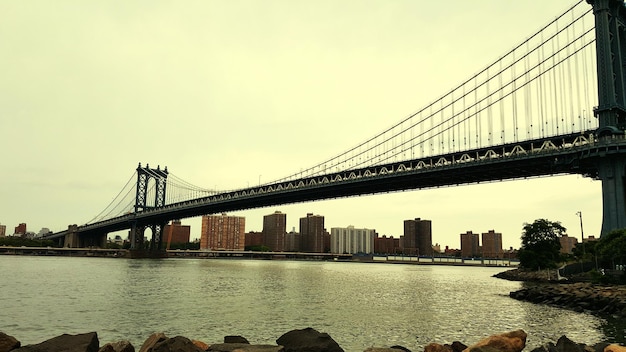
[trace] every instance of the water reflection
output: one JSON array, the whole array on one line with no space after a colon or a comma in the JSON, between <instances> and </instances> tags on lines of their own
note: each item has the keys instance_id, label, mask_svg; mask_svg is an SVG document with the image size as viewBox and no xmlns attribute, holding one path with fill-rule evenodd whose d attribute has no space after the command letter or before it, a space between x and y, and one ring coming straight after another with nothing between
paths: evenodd
<instances>
[{"instance_id":1,"label":"water reflection","mask_svg":"<svg viewBox=\"0 0 626 352\"><path fill-rule=\"evenodd\" d=\"M347 351L359 351L371 346L387 346L399 344L416 351L431 342L450 343L456 340L470 344L487 335L521 328L529 333L528 345L532 347L557 339L564 334L577 342L596 343L608 337L623 336L624 325L585 314L512 300L507 293L519 289L521 284L492 278L500 269L494 268L293 261L210 259L135 260L86 258L0 257L0 267L12 267L16 281L0 283L3 295L0 301L7 309L0 317L0 325L28 345L64 333L98 332L102 343L127 338L137 347L153 332L162 331L171 336L182 335L212 343L219 342L227 335L243 335L253 343L272 343L288 330L310 327L327 332Z\"/></svg>"}]
</instances>

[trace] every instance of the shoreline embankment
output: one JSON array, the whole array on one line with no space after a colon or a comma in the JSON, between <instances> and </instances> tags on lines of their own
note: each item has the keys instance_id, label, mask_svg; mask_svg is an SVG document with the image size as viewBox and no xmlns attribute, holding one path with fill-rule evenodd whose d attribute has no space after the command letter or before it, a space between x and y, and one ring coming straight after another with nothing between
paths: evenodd
<instances>
[{"instance_id":1,"label":"shoreline embankment","mask_svg":"<svg viewBox=\"0 0 626 352\"><path fill-rule=\"evenodd\" d=\"M617 318L626 318L626 285L606 285L587 282L573 282L564 278L560 278L556 270L544 271L525 271L521 269L513 269L493 275L498 278L516 281L523 281L527 283L522 289L510 292L509 296L514 299L539 304L555 306L579 312L584 312Z\"/></svg>"},{"instance_id":2,"label":"shoreline embankment","mask_svg":"<svg viewBox=\"0 0 626 352\"><path fill-rule=\"evenodd\" d=\"M244 336L225 336L223 342L211 344L198 340L192 340L183 336L168 337L163 333L155 333L148 337L138 350L129 341L125 340L107 343L101 346L96 332L91 332L74 335L64 334L36 344L23 346L12 336L0 331L0 352L162 352L326 352L345 352L328 333L319 332L310 327L305 329L289 331L278 338L275 345L271 344L256 345L249 342ZM431 343L424 347L424 352L520 352L525 349L527 336L526 332L522 330L515 330L486 337L468 346L458 341L448 344ZM626 352L626 347L617 344L601 343L590 345L575 342L563 335L556 342L534 347L531 352ZM367 347L362 352L418 352L399 345L385 347Z\"/></svg>"}]
</instances>

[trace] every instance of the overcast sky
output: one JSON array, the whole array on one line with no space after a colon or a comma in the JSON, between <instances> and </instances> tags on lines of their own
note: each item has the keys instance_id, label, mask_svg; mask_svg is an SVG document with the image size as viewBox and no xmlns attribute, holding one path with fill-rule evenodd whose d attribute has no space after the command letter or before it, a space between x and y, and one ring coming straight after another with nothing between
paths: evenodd
<instances>
[{"instance_id":1,"label":"overcast sky","mask_svg":"<svg viewBox=\"0 0 626 352\"><path fill-rule=\"evenodd\" d=\"M232 189L276 179L316 164L382 131L437 98L514 47L577 1L571 0L451 0L445 1L403 0L125 1L20 1L0 0L0 221L10 234L18 223L26 222L30 231L38 232L44 226L56 231L87 222L105 208L132 175L138 163L167 166L171 173L193 184L209 188ZM261 231L263 216L277 210L287 213L288 230L298 227L298 219L309 213L324 215L326 227L374 228L382 235L402 236L404 219L432 219L433 242L459 249L459 234L470 230L481 233L492 229L503 234L504 247L519 247L522 224L541 218L562 222L571 236L581 237L577 211L582 211L585 235L598 235L601 227L601 182L577 176L554 177L378 195L266 208L234 213L246 217L246 231ZM182 221L192 226L192 237L200 237L200 220L196 218Z\"/></svg>"}]
</instances>

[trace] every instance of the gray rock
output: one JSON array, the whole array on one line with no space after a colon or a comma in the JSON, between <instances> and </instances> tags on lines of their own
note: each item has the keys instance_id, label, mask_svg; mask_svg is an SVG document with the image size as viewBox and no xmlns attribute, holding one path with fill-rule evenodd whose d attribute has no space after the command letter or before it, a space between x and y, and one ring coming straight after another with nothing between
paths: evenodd
<instances>
[{"instance_id":1,"label":"gray rock","mask_svg":"<svg viewBox=\"0 0 626 352\"><path fill-rule=\"evenodd\" d=\"M8 352L15 349L19 348L21 345L20 341L19 341L12 336L6 334L2 332L0 332L0 352Z\"/></svg>"},{"instance_id":2,"label":"gray rock","mask_svg":"<svg viewBox=\"0 0 626 352\"><path fill-rule=\"evenodd\" d=\"M135 349L133 345L127 340L123 340L121 341L110 343L108 343L101 347L98 352L135 352Z\"/></svg>"},{"instance_id":3,"label":"gray rock","mask_svg":"<svg viewBox=\"0 0 626 352\"><path fill-rule=\"evenodd\" d=\"M145 340L141 347L139 352L151 352L152 348L158 343L163 341L167 339L166 335L164 333L160 332L158 333L154 333Z\"/></svg>"},{"instance_id":4,"label":"gray rock","mask_svg":"<svg viewBox=\"0 0 626 352\"><path fill-rule=\"evenodd\" d=\"M225 336L224 339L224 343L236 343L249 344L249 342L245 337L239 336Z\"/></svg>"},{"instance_id":5,"label":"gray rock","mask_svg":"<svg viewBox=\"0 0 626 352\"><path fill-rule=\"evenodd\" d=\"M13 352L97 352L99 348L99 341L96 332L92 332L88 333L74 335L64 334L34 345L29 345L13 350Z\"/></svg>"},{"instance_id":6,"label":"gray rock","mask_svg":"<svg viewBox=\"0 0 626 352\"><path fill-rule=\"evenodd\" d=\"M277 344L283 346L285 352L345 352L327 333L321 333L310 327L300 330L293 330L284 334L276 340Z\"/></svg>"},{"instance_id":7,"label":"gray rock","mask_svg":"<svg viewBox=\"0 0 626 352\"><path fill-rule=\"evenodd\" d=\"M157 343L152 347L151 351L154 352L205 352L197 346L189 339L185 337L181 336L176 336Z\"/></svg>"},{"instance_id":8,"label":"gray rock","mask_svg":"<svg viewBox=\"0 0 626 352\"><path fill-rule=\"evenodd\" d=\"M584 352L584 348L579 345L568 338L564 335L558 339L556 346L557 351L560 352Z\"/></svg>"},{"instance_id":9,"label":"gray rock","mask_svg":"<svg viewBox=\"0 0 626 352\"><path fill-rule=\"evenodd\" d=\"M253 345L245 343L226 343L222 344L216 344L209 346L209 349L207 349L207 352L231 352L235 351L240 352L284 352L284 347L275 345Z\"/></svg>"}]
</instances>

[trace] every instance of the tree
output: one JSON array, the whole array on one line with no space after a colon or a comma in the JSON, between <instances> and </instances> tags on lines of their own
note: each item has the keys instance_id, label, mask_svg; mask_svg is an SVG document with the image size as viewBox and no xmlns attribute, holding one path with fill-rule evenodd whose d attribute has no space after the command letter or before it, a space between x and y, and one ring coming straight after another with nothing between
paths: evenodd
<instances>
[{"instance_id":1,"label":"tree","mask_svg":"<svg viewBox=\"0 0 626 352\"><path fill-rule=\"evenodd\" d=\"M553 222L546 219L537 219L531 224L525 223L523 229L521 238L522 242L522 246L519 252L520 265L525 268L536 270L543 268L555 268L560 258L560 247L559 237L565 234L566 228L562 226L560 222Z\"/></svg>"},{"instance_id":2,"label":"tree","mask_svg":"<svg viewBox=\"0 0 626 352\"><path fill-rule=\"evenodd\" d=\"M626 229L621 229L612 231L601 237L596 246L597 252L602 259L602 261L606 261L611 263L612 268L614 268L616 264L623 264L623 260L626 259Z\"/></svg>"}]
</instances>

